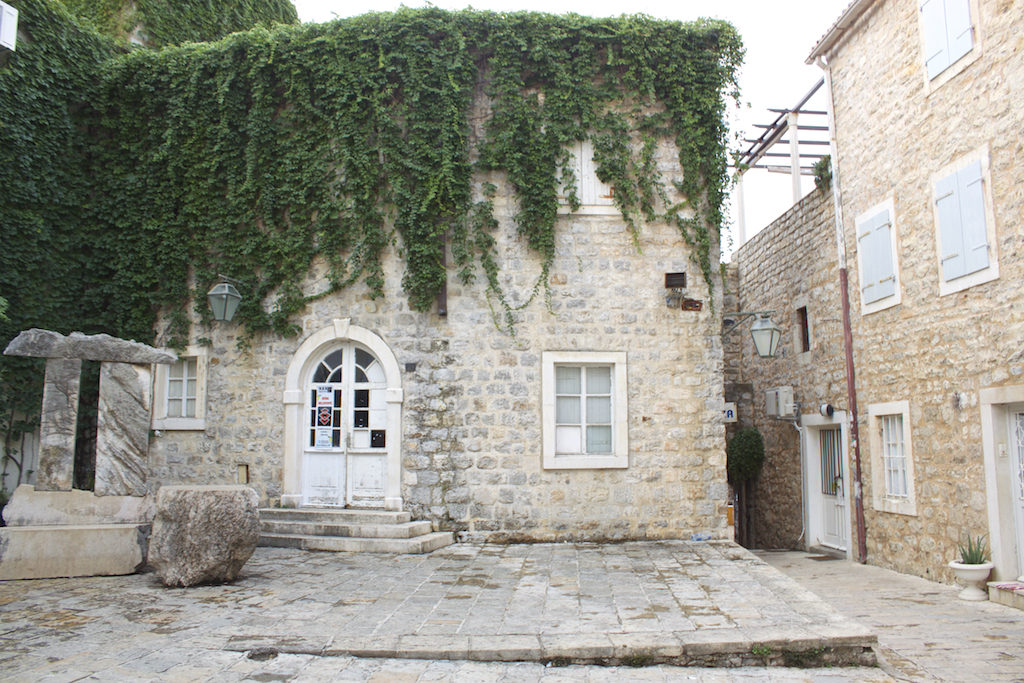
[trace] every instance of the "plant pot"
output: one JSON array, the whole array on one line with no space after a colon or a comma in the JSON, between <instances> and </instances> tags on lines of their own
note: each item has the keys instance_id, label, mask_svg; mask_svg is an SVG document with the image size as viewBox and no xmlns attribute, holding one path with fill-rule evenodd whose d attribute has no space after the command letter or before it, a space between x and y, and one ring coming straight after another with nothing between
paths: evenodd
<instances>
[{"instance_id":1,"label":"plant pot","mask_svg":"<svg viewBox=\"0 0 1024 683\"><path fill-rule=\"evenodd\" d=\"M961 600L977 601L988 600L988 595L983 586L994 566L992 562L987 562L979 564L966 564L952 560L949 565L960 582L965 586L958 596Z\"/></svg>"}]
</instances>

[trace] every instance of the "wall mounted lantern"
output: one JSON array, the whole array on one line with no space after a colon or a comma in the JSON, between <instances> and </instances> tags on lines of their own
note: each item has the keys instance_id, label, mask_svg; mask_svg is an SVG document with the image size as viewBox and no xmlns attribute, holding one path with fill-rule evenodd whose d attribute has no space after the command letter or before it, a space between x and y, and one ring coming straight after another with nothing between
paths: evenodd
<instances>
[{"instance_id":1,"label":"wall mounted lantern","mask_svg":"<svg viewBox=\"0 0 1024 683\"><path fill-rule=\"evenodd\" d=\"M230 322L234 316L242 297L234 285L225 281L217 284L208 292L207 296L214 320ZM223 280L232 280L224 276L219 276Z\"/></svg>"},{"instance_id":2,"label":"wall mounted lantern","mask_svg":"<svg viewBox=\"0 0 1024 683\"><path fill-rule=\"evenodd\" d=\"M737 329L745 320L756 317L757 318L751 325L750 332L757 354L763 358L772 357L776 355L781 337L781 330L769 317L775 311L762 311L760 312L738 312L725 314L723 321L726 326L723 332L723 336L728 334Z\"/></svg>"}]
</instances>

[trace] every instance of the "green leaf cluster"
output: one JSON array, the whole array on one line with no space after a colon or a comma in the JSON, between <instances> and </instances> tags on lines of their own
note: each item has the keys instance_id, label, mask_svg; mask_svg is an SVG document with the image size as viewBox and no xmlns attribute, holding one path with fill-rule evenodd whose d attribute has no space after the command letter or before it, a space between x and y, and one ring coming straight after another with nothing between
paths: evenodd
<instances>
[{"instance_id":1,"label":"green leaf cluster","mask_svg":"<svg viewBox=\"0 0 1024 683\"><path fill-rule=\"evenodd\" d=\"M298 20L294 5L288 0L62 0L70 11L100 32L123 41L133 37L144 40L146 46L161 47L188 42L202 42L215 40L235 32L248 30L258 25L270 28L275 24L295 24Z\"/></svg>"},{"instance_id":2,"label":"green leaf cluster","mask_svg":"<svg viewBox=\"0 0 1024 683\"><path fill-rule=\"evenodd\" d=\"M614 198L635 237L645 221L668 220L679 226L710 286L727 176L724 112L743 53L732 26L719 21L667 22L640 16L602 19L529 13L451 12L431 8L366 15L319 25L263 26L213 42L131 51L74 17L59 0L19 0L23 38L0 72L0 239L0 295L9 301L8 321L0 323L0 344L28 326L99 332L150 341L158 314L170 322L168 344L187 342L190 305L205 318L204 294L222 273L241 282L244 296L238 315L246 340L263 331L296 333L294 317L312 300L361 281L374 296L384 296L383 252L395 246L404 258L403 288L413 311L427 311L452 268L464 284L483 274L484 288L511 322L513 311L499 285L492 183L507 182L517 195L516 229L544 264L533 294L546 288L554 253L560 190L577 206L567 146L590 136L600 179L614 186ZM675 205L654 160L656 144L665 138L675 142L684 175L676 190L685 202ZM171 6L183 17L185 4L138 0L134 5L157 42L170 42L153 18ZM315 258L329 267L325 287L311 295L299 287ZM126 6L111 1L91 22L101 24ZM17 395L39 396L34 389L23 391L28 375L19 375ZM448 265L443 258L446 243L454 257Z\"/></svg>"},{"instance_id":3,"label":"green leaf cluster","mask_svg":"<svg viewBox=\"0 0 1024 683\"><path fill-rule=\"evenodd\" d=\"M759 473L765 459L765 450L763 438L758 429L753 427L739 429L727 445L727 475L729 483L736 484L744 482L754 477Z\"/></svg>"}]
</instances>

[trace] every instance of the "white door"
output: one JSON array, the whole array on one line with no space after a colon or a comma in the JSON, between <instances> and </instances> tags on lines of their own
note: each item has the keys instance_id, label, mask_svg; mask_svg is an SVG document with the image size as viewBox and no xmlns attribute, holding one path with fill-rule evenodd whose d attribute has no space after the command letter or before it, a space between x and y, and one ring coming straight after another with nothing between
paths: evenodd
<instances>
[{"instance_id":1,"label":"white door","mask_svg":"<svg viewBox=\"0 0 1024 683\"><path fill-rule=\"evenodd\" d=\"M822 530L821 543L839 549L846 549L848 522L844 481L841 430L837 427L819 430L819 442Z\"/></svg>"},{"instance_id":2,"label":"white door","mask_svg":"<svg viewBox=\"0 0 1024 683\"><path fill-rule=\"evenodd\" d=\"M1017 406L1010 411L1010 487L1013 493L1014 519L1018 574L1024 581L1024 407Z\"/></svg>"},{"instance_id":3,"label":"white door","mask_svg":"<svg viewBox=\"0 0 1024 683\"><path fill-rule=\"evenodd\" d=\"M366 350L354 344L346 344L325 354L312 370L307 391L307 416L302 469L303 505L315 506L383 507L384 502L384 486L386 475L386 446L388 435L385 397L386 385L383 368L376 358Z\"/></svg>"}]
</instances>

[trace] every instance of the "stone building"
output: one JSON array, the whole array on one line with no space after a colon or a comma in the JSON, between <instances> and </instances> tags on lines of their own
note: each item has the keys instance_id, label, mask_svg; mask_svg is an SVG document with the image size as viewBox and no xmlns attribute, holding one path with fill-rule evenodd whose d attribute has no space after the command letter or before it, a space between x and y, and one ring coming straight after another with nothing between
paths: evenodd
<instances>
[{"instance_id":1,"label":"stone building","mask_svg":"<svg viewBox=\"0 0 1024 683\"><path fill-rule=\"evenodd\" d=\"M860 0L853 2L809 55L825 69L832 93L836 192L844 250L837 262L848 270L867 562L939 580L953 579L946 566L967 536L986 536L999 581L1024 575L1024 306L1020 284L1024 275L1021 216L1024 205L1021 131L1024 127L1024 106L1016 94L1024 83L1024 56L1019 29L1024 13L1020 3L991 0ZM812 315L811 346L828 345L830 353L808 365L802 382L793 382L804 415L809 414L805 399L828 401L848 410L841 370L841 339L833 324L819 325ZM761 509L772 507L796 488L774 491L775 480L794 479L791 453L776 473L769 465L758 504ZM796 542L793 515L788 513L764 536L766 545L814 544L810 527ZM769 266L760 260L769 255L756 240L740 251L740 273L755 273ZM799 264L778 274L785 292L799 292L806 282L805 265ZM844 439L842 477L852 483L852 440ZM797 240L807 227L772 226L780 240ZM741 282L744 297L768 294L760 280ZM832 309L818 314L827 320L841 319L837 297L820 300ZM835 247L814 271L834 272ZM756 379L754 396L779 377ZM803 470L805 490L813 490L812 470ZM821 240L827 243L834 231L822 226ZM855 502L847 485L848 511Z\"/></svg>"},{"instance_id":2,"label":"stone building","mask_svg":"<svg viewBox=\"0 0 1024 683\"><path fill-rule=\"evenodd\" d=\"M401 296L373 301L364 286L356 285L316 302L303 314L298 338L261 336L245 352L236 349L236 327L222 323L210 327L211 346L190 345L177 365L158 370L149 475L155 483L249 482L268 506L330 505L402 509L473 537L513 539L669 538L702 532L724 537L726 494L723 445L720 325L720 285L711 293L689 259L689 249L675 226L654 222L643 227L636 249L618 210L599 200L561 218L555 260L550 272L550 310L540 296L519 313L514 337L498 329L481 285L448 284L445 316L412 312ZM527 293L540 272L540 257L525 250L511 219L512 198L506 189L496 197L497 239L505 281ZM688 296L704 300L698 313L666 305L665 273L688 272ZM385 256L386 292L399 292L403 265L393 249ZM661 163L672 173L672 151L666 145ZM316 287L323 272L311 272L304 286Z\"/></svg>"}]
</instances>

